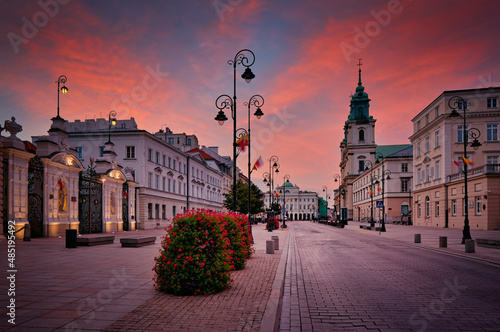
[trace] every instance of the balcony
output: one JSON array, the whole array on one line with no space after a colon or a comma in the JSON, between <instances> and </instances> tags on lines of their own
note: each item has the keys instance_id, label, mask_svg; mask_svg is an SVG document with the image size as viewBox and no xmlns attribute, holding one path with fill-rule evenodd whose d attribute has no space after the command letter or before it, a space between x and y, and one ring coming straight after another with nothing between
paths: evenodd
<instances>
[{"instance_id":1,"label":"balcony","mask_svg":"<svg viewBox=\"0 0 500 332\"><path fill-rule=\"evenodd\" d=\"M485 165L469 169L468 170L468 179L479 176L483 175L494 174L500 174L500 164L487 164ZM448 182L455 182L460 181L464 179L464 171L457 173L448 176Z\"/></svg>"}]
</instances>

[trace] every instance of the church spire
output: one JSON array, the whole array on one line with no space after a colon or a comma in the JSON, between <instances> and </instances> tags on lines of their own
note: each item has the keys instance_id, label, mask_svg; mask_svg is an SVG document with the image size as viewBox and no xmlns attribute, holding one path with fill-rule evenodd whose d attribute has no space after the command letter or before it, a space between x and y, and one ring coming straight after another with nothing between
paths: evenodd
<instances>
[{"instance_id":1,"label":"church spire","mask_svg":"<svg viewBox=\"0 0 500 332\"><path fill-rule=\"evenodd\" d=\"M361 68L362 62L361 64L361 59L359 59L359 61L357 65L358 65L359 69L359 75L358 86L362 86L361 75Z\"/></svg>"},{"instance_id":2,"label":"church spire","mask_svg":"<svg viewBox=\"0 0 500 332\"><path fill-rule=\"evenodd\" d=\"M369 105L370 99L368 98L368 94L364 91L365 89L362 84L361 75L361 69L362 63L360 58L357 65L358 67L358 85L355 92L351 97L350 109L351 107L350 113L348 117L348 121L369 120L374 118L369 115Z\"/></svg>"}]
</instances>

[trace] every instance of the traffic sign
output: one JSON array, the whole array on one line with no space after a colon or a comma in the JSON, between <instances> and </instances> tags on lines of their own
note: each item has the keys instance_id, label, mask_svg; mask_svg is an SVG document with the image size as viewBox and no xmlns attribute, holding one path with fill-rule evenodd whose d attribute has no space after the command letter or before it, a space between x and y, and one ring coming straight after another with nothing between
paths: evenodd
<instances>
[{"instance_id":1,"label":"traffic sign","mask_svg":"<svg viewBox=\"0 0 500 332\"><path fill-rule=\"evenodd\" d=\"M376 201L376 208L383 208L384 206L383 201Z\"/></svg>"}]
</instances>

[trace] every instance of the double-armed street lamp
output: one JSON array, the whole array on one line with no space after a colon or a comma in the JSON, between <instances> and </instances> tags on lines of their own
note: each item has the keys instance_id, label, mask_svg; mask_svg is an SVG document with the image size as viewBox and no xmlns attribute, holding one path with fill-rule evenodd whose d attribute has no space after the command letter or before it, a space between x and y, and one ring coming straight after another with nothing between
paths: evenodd
<instances>
[{"instance_id":1,"label":"double-armed street lamp","mask_svg":"<svg viewBox=\"0 0 500 332\"><path fill-rule=\"evenodd\" d=\"M371 212L370 225L372 228L375 227L375 224L373 216L373 199L374 193L373 189L374 181L378 179L378 177L373 175L373 168L374 166L371 161L366 161L365 164L365 170L371 169L370 170L370 186L371 206ZM383 156L383 155L379 152L375 154L375 163L377 164L382 160Z\"/></svg>"},{"instance_id":2,"label":"double-armed street lamp","mask_svg":"<svg viewBox=\"0 0 500 332\"><path fill-rule=\"evenodd\" d=\"M270 210L272 209L273 200L272 196L273 196L272 192L274 189L274 173L278 173L279 171L279 165L278 160L279 160L277 156L274 155L269 158L269 172L270 173L266 172L263 174L264 178L264 184L265 182L269 186Z\"/></svg>"},{"instance_id":3,"label":"double-armed street lamp","mask_svg":"<svg viewBox=\"0 0 500 332\"><path fill-rule=\"evenodd\" d=\"M237 159L236 150L237 146L236 141L237 140L236 135L237 130L236 126L237 122L236 111L237 107L236 98L236 66L242 64L245 68L245 72L240 76L248 83L255 77L250 68L255 63L255 55L251 50L243 49L236 54L233 60L228 61L229 65L233 66L233 98L225 94L218 97L215 104L219 111L215 119L221 125L228 119L222 109L230 108L233 121L233 199L233 211L236 211L236 188L237 176L236 157Z\"/></svg>"},{"instance_id":4,"label":"double-armed street lamp","mask_svg":"<svg viewBox=\"0 0 500 332\"><path fill-rule=\"evenodd\" d=\"M468 211L468 163L464 161L467 157L467 147L470 138L472 141L470 146L476 151L482 144L478 140L481 134L477 128L473 128L467 129L466 116L466 111L468 104L466 100L459 96L454 96L447 102L452 111L449 117L459 117L461 116L458 111L459 109L463 109L463 143L464 153L462 163L463 161L464 183L464 202L465 215L463 233L462 244L465 244L465 240L471 239Z\"/></svg>"},{"instance_id":5,"label":"double-armed street lamp","mask_svg":"<svg viewBox=\"0 0 500 332\"><path fill-rule=\"evenodd\" d=\"M383 232L387 231L386 230L385 223L385 204L384 200L385 184L385 180L391 180L390 176L391 172L390 170L384 170L384 166L382 166L382 174L380 175L382 184L382 214L381 227L380 231ZM379 181L380 180L377 180L377 185Z\"/></svg>"},{"instance_id":6,"label":"double-armed street lamp","mask_svg":"<svg viewBox=\"0 0 500 332\"><path fill-rule=\"evenodd\" d=\"M56 82L58 86L57 91L58 92L57 97L57 118L60 118L59 98L59 94L60 90L63 94L67 94L68 90L68 89L65 85L67 78L65 75L61 75ZM63 86L61 88L60 85L62 82Z\"/></svg>"}]
</instances>

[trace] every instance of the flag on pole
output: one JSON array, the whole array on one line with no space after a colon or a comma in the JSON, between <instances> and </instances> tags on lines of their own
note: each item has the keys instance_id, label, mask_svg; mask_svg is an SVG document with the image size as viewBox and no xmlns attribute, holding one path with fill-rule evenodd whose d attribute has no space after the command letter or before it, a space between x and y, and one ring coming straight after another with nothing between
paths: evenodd
<instances>
[{"instance_id":1,"label":"flag on pole","mask_svg":"<svg viewBox=\"0 0 500 332\"><path fill-rule=\"evenodd\" d=\"M260 155L259 157L255 163L252 169L252 170L256 170L263 165L263 161Z\"/></svg>"},{"instance_id":2,"label":"flag on pole","mask_svg":"<svg viewBox=\"0 0 500 332\"><path fill-rule=\"evenodd\" d=\"M377 190L380 192L382 189L380 186L379 184Z\"/></svg>"},{"instance_id":3,"label":"flag on pole","mask_svg":"<svg viewBox=\"0 0 500 332\"><path fill-rule=\"evenodd\" d=\"M453 160L454 164L458 167L462 166L460 164L460 163L455 160Z\"/></svg>"},{"instance_id":4,"label":"flag on pole","mask_svg":"<svg viewBox=\"0 0 500 332\"><path fill-rule=\"evenodd\" d=\"M236 142L238 145L242 153L243 152L245 151L245 147L249 145L248 143L249 143L248 135L244 135L240 137L239 137L237 141Z\"/></svg>"},{"instance_id":5,"label":"flag on pole","mask_svg":"<svg viewBox=\"0 0 500 332\"><path fill-rule=\"evenodd\" d=\"M469 166L469 165L473 165L473 162L469 161L466 157L462 156L462 158L463 162Z\"/></svg>"},{"instance_id":6,"label":"flag on pole","mask_svg":"<svg viewBox=\"0 0 500 332\"><path fill-rule=\"evenodd\" d=\"M368 194L373 195L373 191L370 189L368 189Z\"/></svg>"}]
</instances>

